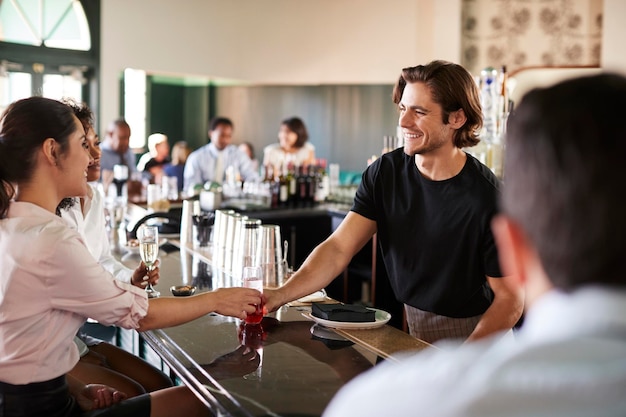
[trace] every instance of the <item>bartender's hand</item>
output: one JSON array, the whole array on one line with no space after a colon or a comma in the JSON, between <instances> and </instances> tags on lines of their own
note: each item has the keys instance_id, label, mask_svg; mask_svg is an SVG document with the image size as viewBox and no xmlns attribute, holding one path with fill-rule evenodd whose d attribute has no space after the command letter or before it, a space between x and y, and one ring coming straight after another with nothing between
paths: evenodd
<instances>
[{"instance_id":1,"label":"bartender's hand","mask_svg":"<svg viewBox=\"0 0 626 417\"><path fill-rule=\"evenodd\" d=\"M109 407L127 398L126 394L111 387L100 384L89 384L84 386L84 387L75 397L80 407L83 411L87 411Z\"/></svg>"},{"instance_id":2,"label":"bartender's hand","mask_svg":"<svg viewBox=\"0 0 626 417\"><path fill-rule=\"evenodd\" d=\"M149 281L153 285L157 284L160 277L160 270L159 265L161 261L157 260L154 265L152 270L148 271L147 267L142 260L140 264L135 270L131 278L131 284L140 288L145 288L145 287Z\"/></svg>"},{"instance_id":3,"label":"bartender's hand","mask_svg":"<svg viewBox=\"0 0 626 417\"><path fill-rule=\"evenodd\" d=\"M286 303L282 299L282 295L279 289L272 289L266 288L263 293L263 297L265 306L268 312L272 312L276 310Z\"/></svg>"}]
</instances>

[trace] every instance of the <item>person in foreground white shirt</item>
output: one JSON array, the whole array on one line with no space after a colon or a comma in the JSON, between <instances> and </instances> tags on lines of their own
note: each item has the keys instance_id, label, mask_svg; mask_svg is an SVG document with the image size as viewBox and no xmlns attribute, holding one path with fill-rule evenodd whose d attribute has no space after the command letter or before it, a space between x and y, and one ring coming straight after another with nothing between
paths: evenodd
<instances>
[{"instance_id":1,"label":"person in foreground white shirt","mask_svg":"<svg viewBox=\"0 0 626 417\"><path fill-rule=\"evenodd\" d=\"M626 245L626 206L623 168L626 163L626 125L622 122L626 99L626 77L606 74L597 76L566 81L550 88L534 90L527 94L509 120L505 161L505 185L502 198L503 213L492 222L502 265L509 275L516 276L525 287L527 317L515 340L493 338L463 345L454 350L431 350L382 364L348 383L331 402L324 413L324 417L426 415L431 416L626 416L626 264L622 261Z\"/></svg>"}]
</instances>

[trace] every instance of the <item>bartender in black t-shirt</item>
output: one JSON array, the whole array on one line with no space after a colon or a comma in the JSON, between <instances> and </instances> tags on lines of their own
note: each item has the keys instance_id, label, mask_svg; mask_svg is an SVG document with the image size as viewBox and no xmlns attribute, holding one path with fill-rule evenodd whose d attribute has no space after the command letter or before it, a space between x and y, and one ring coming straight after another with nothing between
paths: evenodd
<instances>
[{"instance_id":1,"label":"bartender in black t-shirt","mask_svg":"<svg viewBox=\"0 0 626 417\"><path fill-rule=\"evenodd\" d=\"M383 155L366 169L350 212L331 236L314 249L298 271L279 289L265 291L266 305L269 310L325 287L346 268L354 255L377 233L379 246L396 299L404 303L408 327L412 335L428 342L449 338L473 340L512 328L520 318L523 310L523 292L512 277L503 277L500 271L497 252L491 229L491 220L496 212L499 182L489 169L462 150L479 143L478 133L483 123L478 90L471 74L461 66L443 61L434 61L428 64L403 69L393 93L393 101L398 105L400 126L404 137L404 147Z\"/></svg>"}]
</instances>

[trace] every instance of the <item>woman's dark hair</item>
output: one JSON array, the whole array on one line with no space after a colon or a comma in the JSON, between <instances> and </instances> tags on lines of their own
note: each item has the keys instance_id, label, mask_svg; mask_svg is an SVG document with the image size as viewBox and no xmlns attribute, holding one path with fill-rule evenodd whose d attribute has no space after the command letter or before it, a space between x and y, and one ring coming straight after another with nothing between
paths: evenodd
<instances>
[{"instance_id":1,"label":"woman's dark hair","mask_svg":"<svg viewBox=\"0 0 626 417\"><path fill-rule=\"evenodd\" d=\"M504 184L502 196L503 212L520 226L536 250L548 277L557 288L568 291L586 285L596 284L626 286L626 265L623 260L626 247L626 233L624 164L626 160L626 125L622 119L626 103L626 78L611 73L565 81L551 87L533 90L523 97L518 107L509 118L506 137Z\"/></svg>"},{"instance_id":2,"label":"woman's dark hair","mask_svg":"<svg viewBox=\"0 0 626 417\"><path fill-rule=\"evenodd\" d=\"M482 126L482 113L478 88L471 74L464 68L457 64L439 60L430 62L426 65L404 68L394 88L392 97L395 104L399 104L405 87L407 83L422 82L428 86L432 95L432 99L442 107L442 120L444 124L448 124L449 114L462 108L467 119L465 124L455 132L454 145L459 148L470 147L479 143L478 135Z\"/></svg>"},{"instance_id":3,"label":"woman's dark hair","mask_svg":"<svg viewBox=\"0 0 626 417\"><path fill-rule=\"evenodd\" d=\"M89 107L84 103L80 103L70 98L63 98L62 103L70 107L74 113L74 115L78 118L84 129L86 134L89 128L93 127L94 123L94 117L93 113Z\"/></svg>"},{"instance_id":4,"label":"woman's dark hair","mask_svg":"<svg viewBox=\"0 0 626 417\"><path fill-rule=\"evenodd\" d=\"M300 118L296 117L292 117L286 119L281 122L281 124L286 126L297 135L297 139L294 145L295 148L302 148L308 139L308 133L304 123Z\"/></svg>"},{"instance_id":5,"label":"woman's dark hair","mask_svg":"<svg viewBox=\"0 0 626 417\"><path fill-rule=\"evenodd\" d=\"M82 125L86 134L89 129L93 127L94 121L94 115L90 108L84 103L79 103L73 99L69 98L62 99L62 103L70 107ZM62 199L56 209L56 214L60 216L62 210L66 210L72 207L78 202L76 198L67 197Z\"/></svg>"},{"instance_id":6,"label":"woman's dark hair","mask_svg":"<svg viewBox=\"0 0 626 417\"><path fill-rule=\"evenodd\" d=\"M76 129L73 111L66 105L58 101L41 97L30 97L12 103L1 116L0 123L0 219L5 217L11 200L14 196L16 183L29 180L32 176L35 168L37 152L47 138L54 138L60 145L60 153L64 154L68 147L68 138Z\"/></svg>"}]
</instances>

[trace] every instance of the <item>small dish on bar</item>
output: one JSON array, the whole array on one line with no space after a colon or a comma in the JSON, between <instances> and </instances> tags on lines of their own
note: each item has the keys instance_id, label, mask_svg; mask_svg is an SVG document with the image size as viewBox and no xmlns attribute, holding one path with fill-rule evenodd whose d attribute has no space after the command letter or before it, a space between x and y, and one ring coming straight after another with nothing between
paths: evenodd
<instances>
[{"instance_id":1,"label":"small dish on bar","mask_svg":"<svg viewBox=\"0 0 626 417\"><path fill-rule=\"evenodd\" d=\"M127 252L135 254L139 254L139 240L137 239L130 239L132 240L128 240L124 248Z\"/></svg>"},{"instance_id":2,"label":"small dish on bar","mask_svg":"<svg viewBox=\"0 0 626 417\"><path fill-rule=\"evenodd\" d=\"M182 285L178 286L171 286L170 289L171 293L175 296L190 296L194 294L196 290L196 287L192 285Z\"/></svg>"},{"instance_id":3,"label":"small dish on bar","mask_svg":"<svg viewBox=\"0 0 626 417\"><path fill-rule=\"evenodd\" d=\"M371 322L344 322L327 320L313 316L310 312L302 312L302 315L307 318L316 322L316 323L325 327L337 329L371 329L381 327L387 323L391 318L391 314L382 310L370 308L375 311L375 321Z\"/></svg>"}]
</instances>

